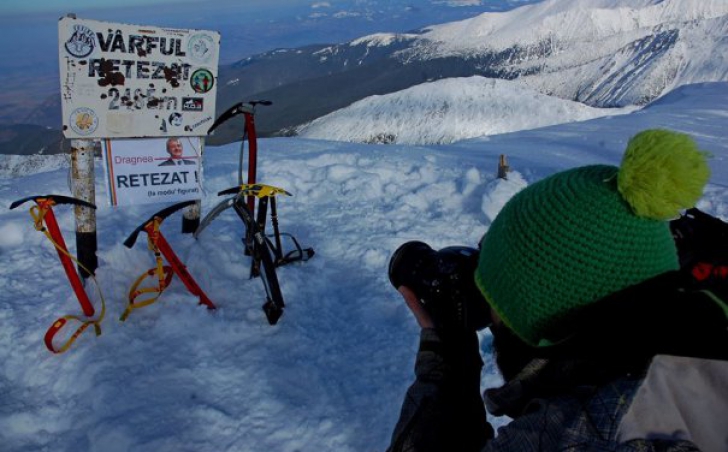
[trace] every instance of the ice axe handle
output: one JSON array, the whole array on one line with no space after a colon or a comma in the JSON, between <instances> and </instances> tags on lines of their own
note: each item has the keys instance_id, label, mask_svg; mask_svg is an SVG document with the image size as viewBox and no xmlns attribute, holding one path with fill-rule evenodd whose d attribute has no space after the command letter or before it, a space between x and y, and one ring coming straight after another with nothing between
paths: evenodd
<instances>
[{"instance_id":1,"label":"ice axe handle","mask_svg":"<svg viewBox=\"0 0 728 452\"><path fill-rule=\"evenodd\" d=\"M178 203L163 209L152 215L131 233L129 237L124 241L124 245L129 248L133 247L140 232L145 229L146 225L158 218L159 218L160 223L170 215L178 210L196 203L195 199Z\"/></svg>"},{"instance_id":2,"label":"ice axe handle","mask_svg":"<svg viewBox=\"0 0 728 452\"><path fill-rule=\"evenodd\" d=\"M78 205L94 209L98 208L95 205L89 202L75 198L61 195L50 195L40 195L30 196L13 202L10 206L11 210L27 202L32 200L36 202L43 199L48 199L52 200L54 204L69 204Z\"/></svg>"},{"instance_id":3,"label":"ice axe handle","mask_svg":"<svg viewBox=\"0 0 728 452\"><path fill-rule=\"evenodd\" d=\"M257 105L268 106L272 105L272 102L267 100L256 100L258 101L240 102L229 108L219 116L208 130L207 135L211 134L215 129L228 120L239 114L249 113L250 114L254 114L255 108Z\"/></svg>"}]
</instances>

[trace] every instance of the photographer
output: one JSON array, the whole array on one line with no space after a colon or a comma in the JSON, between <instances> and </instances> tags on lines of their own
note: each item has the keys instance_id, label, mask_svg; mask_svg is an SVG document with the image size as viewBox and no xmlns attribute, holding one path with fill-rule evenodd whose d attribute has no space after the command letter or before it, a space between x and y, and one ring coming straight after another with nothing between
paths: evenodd
<instances>
[{"instance_id":1,"label":"photographer","mask_svg":"<svg viewBox=\"0 0 728 452\"><path fill-rule=\"evenodd\" d=\"M588 166L557 173L522 190L505 205L481 241L479 251L458 246L435 251L422 242L407 242L393 254L388 274L422 329L415 367L416 379L407 392L388 451L642 451L728 451L728 328L728 300L719 298L724 289L697 284L686 264L682 268L670 222L698 201L710 175L705 156L688 135L661 130L648 130L631 138L620 168L603 165ZM506 383L501 387L488 389L480 400L480 372L482 367L476 330L490 326L496 363ZM513 418L495 434L486 420L485 408L492 415Z\"/></svg>"}]
</instances>

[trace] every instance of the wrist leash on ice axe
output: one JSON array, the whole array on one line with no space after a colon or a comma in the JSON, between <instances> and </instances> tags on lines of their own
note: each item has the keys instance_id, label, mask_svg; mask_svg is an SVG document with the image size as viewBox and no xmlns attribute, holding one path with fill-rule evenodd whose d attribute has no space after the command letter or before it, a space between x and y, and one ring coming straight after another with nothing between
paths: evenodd
<instances>
[{"instance_id":1,"label":"wrist leash on ice axe","mask_svg":"<svg viewBox=\"0 0 728 452\"><path fill-rule=\"evenodd\" d=\"M140 232L145 231L148 236L148 247L155 254L156 266L148 270L135 281L129 291L129 304L119 320L125 321L131 312L136 309L153 304L169 285L175 274L181 279L188 291L199 298L199 304L205 305L209 309L216 309L215 305L207 296L187 270L185 266L174 252L160 230L161 223L174 212L195 203L197 201L186 201L167 207L154 214L134 231L123 243L129 248L133 247ZM139 288L144 279L152 276L157 276L157 287ZM156 295L143 300L136 300L139 296L148 293L156 293ZM163 256L170 265L164 265Z\"/></svg>"},{"instance_id":2,"label":"wrist leash on ice axe","mask_svg":"<svg viewBox=\"0 0 728 452\"><path fill-rule=\"evenodd\" d=\"M281 242L281 234L278 227L277 214L275 208L275 196L281 194L292 196L286 190L268 185L258 184L243 184L219 192L218 195L234 195L215 206L205 217L194 234L197 239L203 230L221 213L232 207L245 225L245 235L242 240L245 248L245 254L252 256L250 278L260 277L263 282L266 293L266 300L262 308L270 325L275 325L283 312L285 306L276 273L276 267L288 263L298 260L308 260L315 252L310 248L304 250L290 234L284 234L291 238L297 249L283 256ZM267 212L267 206L270 199L271 205L271 211L273 218L275 245L265 233L265 223ZM259 198L258 219L254 218L245 201L246 197Z\"/></svg>"},{"instance_id":3,"label":"wrist leash on ice axe","mask_svg":"<svg viewBox=\"0 0 728 452\"><path fill-rule=\"evenodd\" d=\"M275 270L276 267L297 261L305 261L314 255L314 250L310 248L303 249L292 234L280 233L275 196L279 194L292 195L283 189L267 185L257 183L257 137L255 125L255 112L257 106L270 106L272 102L265 100L257 100L238 103L229 108L219 116L208 130L208 135L228 120L242 114L244 119L239 156L238 179L238 186L221 191L217 195L235 195L221 202L211 210L201 222L194 235L196 239L208 224L223 211L232 206L246 227L243 240L245 254L252 257L250 277L261 277L266 291L266 301L263 308L269 324L275 325L283 312L284 304ZM273 236L266 235L265 229L267 209L270 202ZM296 249L284 255L281 237L288 237ZM246 140L248 144L247 182L243 180L243 168ZM257 217L255 207L255 198L259 198Z\"/></svg>"},{"instance_id":4,"label":"wrist leash on ice axe","mask_svg":"<svg viewBox=\"0 0 728 452\"><path fill-rule=\"evenodd\" d=\"M218 195L235 194L239 196L252 196L258 199L258 209L256 221L257 228L264 237L273 255L273 265L277 267L298 261L306 261L315 255L313 248L303 248L293 235L280 231L278 217L276 195L294 196L283 188L262 184L243 184L219 192ZM294 250L283 255L282 237L288 237L294 246ZM266 217L270 205L271 223L273 230L272 234L266 234ZM257 276L258 272L254 268L251 272L251 277Z\"/></svg>"},{"instance_id":5,"label":"wrist leash on ice axe","mask_svg":"<svg viewBox=\"0 0 728 452\"><path fill-rule=\"evenodd\" d=\"M259 211L257 215L258 228L266 239L271 250L274 254L275 267L296 261L306 261L315 254L312 248L303 249L295 238L290 234L280 232L275 196L279 194L292 195L282 188L257 183L257 135L255 125L255 112L257 106L270 106L273 102L266 100L256 100L254 101L240 102L234 105L220 115L208 130L208 135L228 120L240 114L244 115L243 133L239 155L238 186L221 191L217 195L234 194L239 197L244 194L247 198L247 210L245 214L251 218L255 218L255 198L259 199ZM271 219L275 244L271 241L265 233L265 224L269 200L270 198ZM223 210L233 205L232 199L219 203L208 216L207 224ZM296 249L283 256L281 240L282 235L291 239ZM252 252L253 234L252 228L247 227L247 223L244 219L247 228L245 242L247 256ZM245 142L248 142L248 168L247 181L243 182L243 170ZM259 276L254 268L250 276ZM205 227L200 226L195 236ZM235 204L240 202L236 197Z\"/></svg>"},{"instance_id":6,"label":"wrist leash on ice axe","mask_svg":"<svg viewBox=\"0 0 728 452\"><path fill-rule=\"evenodd\" d=\"M66 352L75 341L89 326L93 326L97 337L101 334L100 325L105 315L105 302L99 286L92 272L87 269L79 260L70 254L60 230L52 207L59 204L71 204L96 209L95 205L79 199L60 195L43 195L23 198L12 203L9 209L13 209L29 201L33 201L37 204L30 209L30 213L34 220L34 225L36 230L43 232L56 249L63 268L86 318L73 315L66 315L56 320L46 333L44 337L44 342L49 351L58 354ZM85 290L82 282L75 268L74 263L90 275L96 286L101 303L101 311L97 319L91 319L96 312ZM59 347L54 347L53 342L54 337L70 320L78 321L82 325Z\"/></svg>"}]
</instances>

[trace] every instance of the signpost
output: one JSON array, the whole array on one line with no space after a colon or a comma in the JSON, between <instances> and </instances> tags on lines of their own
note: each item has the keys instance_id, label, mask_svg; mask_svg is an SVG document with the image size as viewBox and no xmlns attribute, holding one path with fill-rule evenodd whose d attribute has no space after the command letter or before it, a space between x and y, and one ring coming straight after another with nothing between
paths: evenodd
<instances>
[{"instance_id":1,"label":"signpost","mask_svg":"<svg viewBox=\"0 0 728 452\"><path fill-rule=\"evenodd\" d=\"M59 22L60 65L63 129L66 138L122 138L139 137L204 136L214 120L220 35L213 31L172 29L102 22L64 17Z\"/></svg>"},{"instance_id":2,"label":"signpost","mask_svg":"<svg viewBox=\"0 0 728 452\"><path fill-rule=\"evenodd\" d=\"M201 151L206 131L214 121L220 36L216 31L163 28L78 19L73 14L59 19L59 54L63 132L65 138L72 140L72 180L74 196L95 205L93 151L93 140L104 139L104 155L112 155L115 148L125 150L134 149L137 155L145 155L144 143L124 140L118 144L109 140L118 138L195 137L198 151L192 169L170 168L146 171L145 183L154 184L161 180L149 174L161 174L176 183L166 189L170 195L160 195L163 187L147 186L147 194L154 192L154 196L138 197L120 202L119 194L128 192L123 190L109 190L113 206L141 200L152 202L176 201L181 199L171 194L185 192L188 196L196 196L198 203L185 211L184 229L199 221L199 199L201 195ZM94 214L77 208L76 217L77 241L80 262L92 270L96 269L96 231ZM114 161L107 160L107 176L110 188L115 180L108 173L113 167L118 175L129 169L123 163L114 168ZM128 172L129 189L138 181ZM177 184L183 178L185 183Z\"/></svg>"}]
</instances>

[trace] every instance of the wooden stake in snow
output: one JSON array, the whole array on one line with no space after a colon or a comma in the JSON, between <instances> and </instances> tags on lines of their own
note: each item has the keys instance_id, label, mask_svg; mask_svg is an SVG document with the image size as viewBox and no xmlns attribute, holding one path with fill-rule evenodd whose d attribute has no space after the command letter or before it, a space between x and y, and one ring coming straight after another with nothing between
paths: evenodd
<instances>
[{"instance_id":1,"label":"wooden stake in snow","mask_svg":"<svg viewBox=\"0 0 728 452\"><path fill-rule=\"evenodd\" d=\"M510 167L507 162L507 158L505 154L501 154L500 157L499 161L497 177L501 179L507 180L507 173L511 171Z\"/></svg>"}]
</instances>

